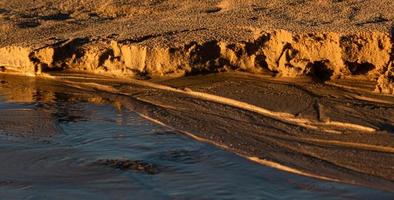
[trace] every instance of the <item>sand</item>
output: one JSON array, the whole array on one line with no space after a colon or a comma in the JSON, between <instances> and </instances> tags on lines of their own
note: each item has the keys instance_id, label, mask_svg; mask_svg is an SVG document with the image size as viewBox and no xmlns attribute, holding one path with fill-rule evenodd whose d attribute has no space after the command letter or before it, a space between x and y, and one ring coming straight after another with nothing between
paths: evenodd
<instances>
[{"instance_id":1,"label":"sand","mask_svg":"<svg viewBox=\"0 0 394 200\"><path fill-rule=\"evenodd\" d=\"M150 120L202 141L211 143L262 164L282 170L317 178L370 186L393 191L394 133L394 67L393 40L394 2L387 0L378 1L366 0L287 0L283 1L223 0L181 1L175 0L126 1L119 0L49 1L41 0L33 1L10 0L0 2L0 71L59 81L64 85L100 95L118 102L122 108L134 110Z\"/></svg>"},{"instance_id":2,"label":"sand","mask_svg":"<svg viewBox=\"0 0 394 200\"><path fill-rule=\"evenodd\" d=\"M3 70L15 70L28 75L36 75L42 72L57 70L80 71L122 77L132 77L181 76L193 74L227 71L246 71L252 73L269 73L284 77L312 76L322 81L353 76L363 76L377 83L375 91L393 95L393 73L392 36L394 15L392 11L394 2L387 0L377 2L370 0L334 1L330 0L288 1L259 1L247 0L241 1L231 0L177 1L173 0L135 1L108 0L90 1L23 1L13 0L1 2L0 35L0 65Z\"/></svg>"},{"instance_id":3,"label":"sand","mask_svg":"<svg viewBox=\"0 0 394 200\"><path fill-rule=\"evenodd\" d=\"M30 103L35 97L37 92L44 96L40 99L44 102L52 102L56 92L52 87L60 88L65 91L74 91L83 96L92 104L112 104L119 110L132 110L146 119L165 127L179 134L183 134L199 141L209 143L237 154L250 160L276 169L314 178L360 185L391 191L394 187L393 181L394 149L393 127L394 121L394 97L367 91L374 86L372 81L358 81L358 85L351 81L340 80L327 84L318 84L309 79L292 78L274 78L267 76L258 76L245 73L226 73L194 76L152 81L134 80L125 80L84 74L57 72L46 78L39 77L36 81L22 87L16 87L25 81L24 77L1 76L7 83L0 85L0 90L5 101ZM20 137L19 131L23 127L31 131L31 135L37 137L40 132L51 132L51 126L42 126L53 120L40 120L36 117L21 113L26 119L15 122L16 117L0 119L0 129ZM12 86L16 88L29 88L30 92L15 90ZM35 123L29 123L33 120L40 121ZM38 92L44 89L49 92ZM83 112L76 114L83 116ZM28 132L22 136L29 136Z\"/></svg>"}]
</instances>

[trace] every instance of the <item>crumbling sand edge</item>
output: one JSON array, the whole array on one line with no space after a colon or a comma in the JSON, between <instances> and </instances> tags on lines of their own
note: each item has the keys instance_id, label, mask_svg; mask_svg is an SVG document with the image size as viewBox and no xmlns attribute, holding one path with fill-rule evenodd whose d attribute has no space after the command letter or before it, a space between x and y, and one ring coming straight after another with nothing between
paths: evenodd
<instances>
[{"instance_id":1,"label":"crumbling sand edge","mask_svg":"<svg viewBox=\"0 0 394 200\"><path fill-rule=\"evenodd\" d=\"M25 75L37 76L42 72L56 71L74 71L123 77L147 76L151 77L173 75L180 76L234 70L239 70L254 73L274 72L277 76L292 77L307 75L321 81L358 75L363 76L376 81L376 91L381 93L394 94L393 37L389 33L377 32L365 32L346 34L332 32L324 33L294 33L283 30L268 31L255 31L255 36L253 40L234 43L223 41L208 41L201 43L191 41L181 46L161 46L145 45L146 38L135 41L92 40L88 38L75 38L42 47L7 46L0 49L0 65L2 71L13 70Z\"/></svg>"}]
</instances>

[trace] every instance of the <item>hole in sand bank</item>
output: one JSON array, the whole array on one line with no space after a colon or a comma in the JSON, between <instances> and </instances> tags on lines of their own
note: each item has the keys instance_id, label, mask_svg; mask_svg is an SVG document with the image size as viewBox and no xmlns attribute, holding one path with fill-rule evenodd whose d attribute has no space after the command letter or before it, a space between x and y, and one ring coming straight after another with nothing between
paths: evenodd
<instances>
[{"instance_id":1,"label":"hole in sand bank","mask_svg":"<svg viewBox=\"0 0 394 200\"><path fill-rule=\"evenodd\" d=\"M363 63L351 62L346 62L346 64L348 68L352 75L364 75L371 71L371 70L375 69L375 66L372 64L367 62Z\"/></svg>"},{"instance_id":2,"label":"hole in sand bank","mask_svg":"<svg viewBox=\"0 0 394 200\"><path fill-rule=\"evenodd\" d=\"M215 59L219 57L220 57L220 47L219 47L217 42L215 41L210 41L212 42L207 42L201 45L202 46L197 46L194 52L194 59L193 59L196 64L199 63L204 63Z\"/></svg>"},{"instance_id":3,"label":"hole in sand bank","mask_svg":"<svg viewBox=\"0 0 394 200\"><path fill-rule=\"evenodd\" d=\"M74 38L76 39L68 40L70 41L60 43L59 45L54 47L55 51L53 57L53 64L49 67L52 67L50 69L44 67L43 71L47 70L54 71L61 70L59 71L66 69L68 66L66 61L73 58L74 59L78 59L82 57L85 53L85 51L81 48L80 47L87 43L90 40L86 38ZM37 63L40 63L39 59L35 58L34 59L34 54L30 59Z\"/></svg>"},{"instance_id":4,"label":"hole in sand bank","mask_svg":"<svg viewBox=\"0 0 394 200\"><path fill-rule=\"evenodd\" d=\"M4 66L0 66L0 72L5 72L6 71L6 67Z\"/></svg>"},{"instance_id":5,"label":"hole in sand bank","mask_svg":"<svg viewBox=\"0 0 394 200\"><path fill-rule=\"evenodd\" d=\"M312 77L313 80L320 82L324 82L330 80L333 74L333 70L328 67L325 62L326 61L316 61L312 63L309 63L307 66L307 70L308 70L307 74Z\"/></svg>"},{"instance_id":6,"label":"hole in sand bank","mask_svg":"<svg viewBox=\"0 0 394 200\"><path fill-rule=\"evenodd\" d=\"M102 66L104 65L106 60L113 58L114 58L114 51L111 49L105 51L100 55L99 56L98 66Z\"/></svg>"},{"instance_id":7,"label":"hole in sand bank","mask_svg":"<svg viewBox=\"0 0 394 200\"><path fill-rule=\"evenodd\" d=\"M218 62L219 62L220 54L220 48L217 43L216 41L210 41L200 45L195 44L191 47L188 49L191 49L190 56L191 54L191 63L193 67L189 73L186 75L206 74L206 73L217 72L221 66Z\"/></svg>"}]
</instances>

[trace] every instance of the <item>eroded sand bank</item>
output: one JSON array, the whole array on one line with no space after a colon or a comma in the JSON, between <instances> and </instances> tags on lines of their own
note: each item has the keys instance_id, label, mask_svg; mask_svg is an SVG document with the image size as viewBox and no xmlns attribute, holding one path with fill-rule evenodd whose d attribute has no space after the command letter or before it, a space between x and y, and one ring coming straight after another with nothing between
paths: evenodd
<instances>
[{"instance_id":1,"label":"eroded sand bank","mask_svg":"<svg viewBox=\"0 0 394 200\"><path fill-rule=\"evenodd\" d=\"M235 0L175 1L47 1L43 0L31 2L14 0L1 3L0 64L2 71L16 71L30 75L34 75L53 70L75 71L125 77L183 76L183 75L224 71L246 71L252 73L265 74L269 73L284 77L312 76L320 81L355 76L364 76L376 82L375 91L393 95L393 50L392 28L394 16L392 12L394 5L391 1L323 1L319 0L299 1L239 1Z\"/></svg>"}]
</instances>

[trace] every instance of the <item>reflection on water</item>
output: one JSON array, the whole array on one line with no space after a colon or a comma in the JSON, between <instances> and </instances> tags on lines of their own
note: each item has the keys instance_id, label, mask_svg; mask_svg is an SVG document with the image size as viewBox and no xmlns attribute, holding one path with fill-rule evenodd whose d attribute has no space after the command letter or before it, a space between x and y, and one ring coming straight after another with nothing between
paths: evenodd
<instances>
[{"instance_id":1,"label":"reflection on water","mask_svg":"<svg viewBox=\"0 0 394 200\"><path fill-rule=\"evenodd\" d=\"M389 199L393 197L391 193L354 186L316 180L282 172L253 163L230 153L190 139L142 119L134 112L120 109L119 103L83 92L64 87L53 83L18 77L0 76L0 161L0 196L4 199L68 199L72 198L87 199L231 199L366 199L370 198Z\"/></svg>"}]
</instances>

